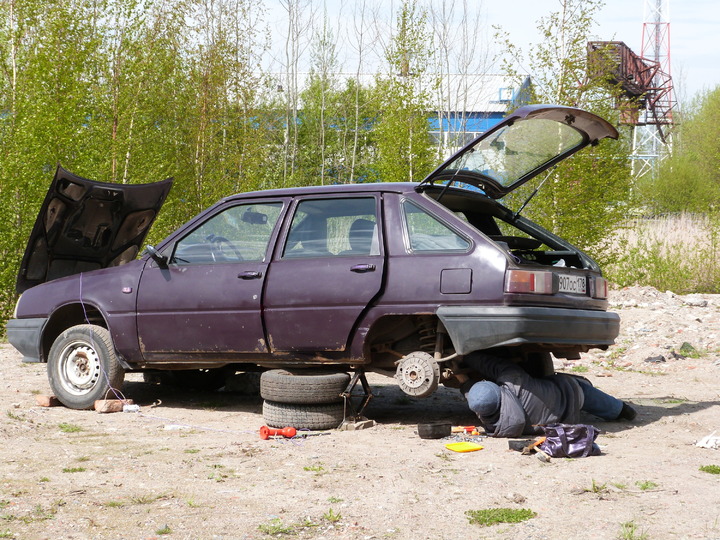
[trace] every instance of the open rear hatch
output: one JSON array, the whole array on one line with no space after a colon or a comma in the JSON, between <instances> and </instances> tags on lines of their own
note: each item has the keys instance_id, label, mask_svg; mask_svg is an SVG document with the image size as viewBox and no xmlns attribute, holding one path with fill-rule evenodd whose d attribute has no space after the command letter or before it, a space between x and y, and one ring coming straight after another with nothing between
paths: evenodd
<instances>
[{"instance_id":1,"label":"open rear hatch","mask_svg":"<svg viewBox=\"0 0 720 540\"><path fill-rule=\"evenodd\" d=\"M447 160L419 184L418 189L422 190L423 185L441 183L460 185L465 183L481 190L489 197L500 199L557 163L589 145L594 145L604 138L618 139L618 132L610 123L591 113L576 108L554 105L529 105L517 109L498 124L471 142Z\"/></svg>"}]
</instances>

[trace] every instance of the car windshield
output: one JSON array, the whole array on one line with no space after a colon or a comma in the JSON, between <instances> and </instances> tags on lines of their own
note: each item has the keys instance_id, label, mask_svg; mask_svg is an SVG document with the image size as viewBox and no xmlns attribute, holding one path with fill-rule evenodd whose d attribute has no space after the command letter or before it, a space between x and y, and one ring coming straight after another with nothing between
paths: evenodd
<instances>
[{"instance_id":1,"label":"car windshield","mask_svg":"<svg viewBox=\"0 0 720 540\"><path fill-rule=\"evenodd\" d=\"M582 133L569 125L548 119L533 119L533 121L517 121L503 127L488 137L482 139L447 166L446 172L463 171L477 174L493 180L504 187L509 187L517 181L555 158L582 144L584 140Z\"/></svg>"}]
</instances>

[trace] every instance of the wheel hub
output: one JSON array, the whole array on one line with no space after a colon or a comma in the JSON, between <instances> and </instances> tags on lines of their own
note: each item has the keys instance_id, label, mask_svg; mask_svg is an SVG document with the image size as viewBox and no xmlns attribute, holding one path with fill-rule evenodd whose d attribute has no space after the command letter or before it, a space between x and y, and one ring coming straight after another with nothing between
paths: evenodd
<instances>
[{"instance_id":1,"label":"wheel hub","mask_svg":"<svg viewBox=\"0 0 720 540\"><path fill-rule=\"evenodd\" d=\"M99 358L96 352L92 347L81 345L76 345L68 348L66 352L64 364L62 371L62 381L65 387L70 391L74 393L81 393L95 386L100 376L101 371Z\"/></svg>"},{"instance_id":2,"label":"wheel hub","mask_svg":"<svg viewBox=\"0 0 720 540\"><path fill-rule=\"evenodd\" d=\"M417 351L407 355L398 363L395 376L401 389L407 394L416 397L422 398L430 396L437 388L440 380L440 372L439 365L431 355L425 352Z\"/></svg>"}]
</instances>

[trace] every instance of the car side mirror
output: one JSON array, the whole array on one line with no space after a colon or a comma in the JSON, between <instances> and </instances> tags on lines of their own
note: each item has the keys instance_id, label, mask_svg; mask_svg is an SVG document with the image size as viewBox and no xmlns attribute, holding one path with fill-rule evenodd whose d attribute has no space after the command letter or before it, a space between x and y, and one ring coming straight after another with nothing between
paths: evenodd
<instances>
[{"instance_id":1,"label":"car side mirror","mask_svg":"<svg viewBox=\"0 0 720 540\"><path fill-rule=\"evenodd\" d=\"M155 247L151 245L147 245L145 250L158 265L159 267L164 268L168 268L168 258L160 253Z\"/></svg>"}]
</instances>

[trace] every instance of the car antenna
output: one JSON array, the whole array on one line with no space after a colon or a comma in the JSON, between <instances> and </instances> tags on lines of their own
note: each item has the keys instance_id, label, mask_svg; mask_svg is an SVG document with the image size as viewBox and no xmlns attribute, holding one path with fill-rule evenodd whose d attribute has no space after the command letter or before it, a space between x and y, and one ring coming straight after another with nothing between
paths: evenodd
<instances>
[{"instance_id":1,"label":"car antenna","mask_svg":"<svg viewBox=\"0 0 720 540\"><path fill-rule=\"evenodd\" d=\"M526 200L514 214L513 219L517 219L521 213L538 192L539 190L554 171L555 167L552 167L547 173L546 175L529 196Z\"/></svg>"}]
</instances>

